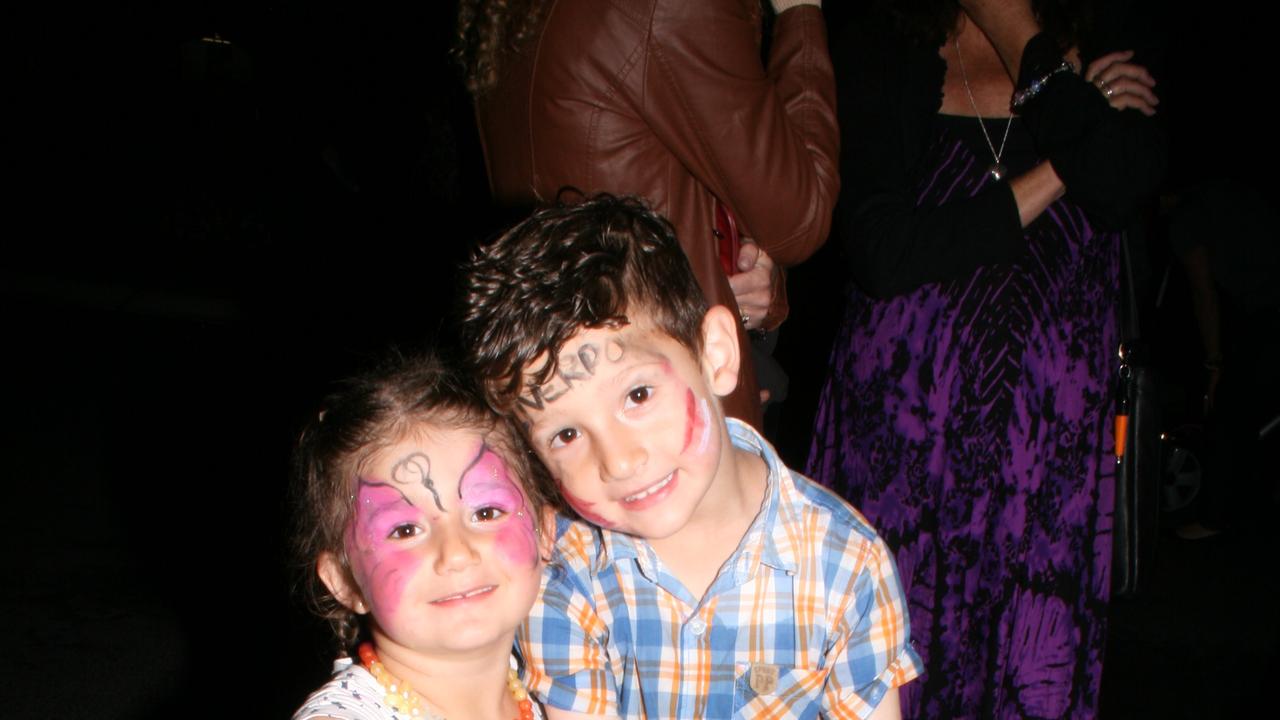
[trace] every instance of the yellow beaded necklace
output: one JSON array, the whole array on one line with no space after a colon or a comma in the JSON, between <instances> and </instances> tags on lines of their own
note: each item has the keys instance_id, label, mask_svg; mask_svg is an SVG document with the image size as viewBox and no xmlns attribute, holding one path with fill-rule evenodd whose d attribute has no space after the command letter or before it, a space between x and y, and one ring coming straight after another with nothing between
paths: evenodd
<instances>
[{"instance_id":1,"label":"yellow beaded necklace","mask_svg":"<svg viewBox=\"0 0 1280 720\"><path fill-rule=\"evenodd\" d=\"M393 712L408 714L412 718L421 718L425 720L444 720L428 713L423 706L423 698L407 683L392 675L378 659L373 643L365 642L359 646L359 655L362 664L386 692L384 701ZM514 720L533 720L534 716L532 702L516 671L512 668L508 674L508 689L519 708L519 716Z\"/></svg>"}]
</instances>

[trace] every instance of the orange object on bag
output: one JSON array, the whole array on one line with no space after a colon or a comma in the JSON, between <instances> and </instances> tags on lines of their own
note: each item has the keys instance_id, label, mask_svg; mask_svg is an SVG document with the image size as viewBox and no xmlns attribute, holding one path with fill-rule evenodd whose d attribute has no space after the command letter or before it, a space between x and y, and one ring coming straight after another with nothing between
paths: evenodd
<instances>
[{"instance_id":1,"label":"orange object on bag","mask_svg":"<svg viewBox=\"0 0 1280 720\"><path fill-rule=\"evenodd\" d=\"M1126 414L1117 414L1115 417L1115 423L1114 427L1115 435L1115 454L1118 460L1122 459L1125 454L1127 441L1129 416Z\"/></svg>"}]
</instances>

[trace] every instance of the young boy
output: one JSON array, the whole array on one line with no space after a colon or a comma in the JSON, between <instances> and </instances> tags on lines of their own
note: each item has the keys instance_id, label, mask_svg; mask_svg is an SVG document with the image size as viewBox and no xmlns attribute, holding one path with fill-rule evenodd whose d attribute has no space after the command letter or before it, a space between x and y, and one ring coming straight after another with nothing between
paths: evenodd
<instances>
[{"instance_id":1,"label":"young boy","mask_svg":"<svg viewBox=\"0 0 1280 720\"><path fill-rule=\"evenodd\" d=\"M518 639L530 684L553 718L579 715L666 718L899 717L897 687L919 674L920 662L908 643L907 610L892 555L862 517L839 498L786 468L771 447L748 425L722 415L718 399L736 387L739 364L736 316L723 306L708 307L669 224L634 200L600 196L578 205L543 210L480 250L468 266L462 337L469 360L493 406L516 417L568 503L589 524L562 519L543 591Z\"/></svg>"}]
</instances>

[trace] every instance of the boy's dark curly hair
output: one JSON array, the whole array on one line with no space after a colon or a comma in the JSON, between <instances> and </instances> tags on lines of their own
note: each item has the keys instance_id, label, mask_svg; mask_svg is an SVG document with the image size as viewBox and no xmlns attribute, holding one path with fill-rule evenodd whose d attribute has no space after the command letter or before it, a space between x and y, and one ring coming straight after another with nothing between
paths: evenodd
<instances>
[{"instance_id":1,"label":"boy's dark curly hair","mask_svg":"<svg viewBox=\"0 0 1280 720\"><path fill-rule=\"evenodd\" d=\"M546 382L557 367L557 358L564 344L583 328L615 327L628 324L628 312L645 311L653 324L696 354L701 351L701 325L709 306L669 222L635 198L600 194L574 204L560 204L540 210L496 239L479 247L464 267L461 334L467 362L480 380L487 400L499 413L510 414L525 387L525 374L530 372L533 387Z\"/></svg>"},{"instance_id":2,"label":"boy's dark curly hair","mask_svg":"<svg viewBox=\"0 0 1280 720\"><path fill-rule=\"evenodd\" d=\"M294 451L291 496L294 513L294 530L291 538L299 589L314 612L331 623L341 652L350 653L363 631L361 619L335 599L318 577L315 566L322 553L329 552L339 559L350 583L354 583L345 549L345 538L354 515L353 487L365 464L381 450L402 440L424 424L445 428L473 429L486 434L487 442L499 452L521 482L535 519L549 502L545 489L551 486L540 464L531 460L527 447L510 422L494 416L477 391L432 355L405 357L395 352L373 369L344 381L324 401L318 414L302 431Z\"/></svg>"}]
</instances>

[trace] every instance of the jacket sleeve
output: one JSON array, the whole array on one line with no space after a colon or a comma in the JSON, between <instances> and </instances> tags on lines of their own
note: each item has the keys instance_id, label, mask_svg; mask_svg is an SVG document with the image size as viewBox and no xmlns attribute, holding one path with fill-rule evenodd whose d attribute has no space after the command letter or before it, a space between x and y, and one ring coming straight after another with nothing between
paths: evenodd
<instances>
[{"instance_id":1,"label":"jacket sleeve","mask_svg":"<svg viewBox=\"0 0 1280 720\"><path fill-rule=\"evenodd\" d=\"M957 197L939 207L917 207L913 190L916 166L927 144L940 103L944 66L936 54L887 39L885 28L851 28L840 40L836 63L839 75L839 107L842 120L842 170L845 186L837 212L835 232L842 240L855 282L873 296L886 297L907 293L924 284L966 275L979 266L1014 259L1026 250L1017 207L1007 183L993 184L972 197Z\"/></svg>"},{"instance_id":2,"label":"jacket sleeve","mask_svg":"<svg viewBox=\"0 0 1280 720\"><path fill-rule=\"evenodd\" d=\"M786 10L777 17L768 68L761 61L757 20L749 4L736 0L656 0L648 33L643 97L633 99L653 132L694 176L735 213L748 234L782 267L805 261L826 239L839 184L837 169L839 134L836 120L834 78L827 50L825 21L819 8L806 6Z\"/></svg>"}]
</instances>

